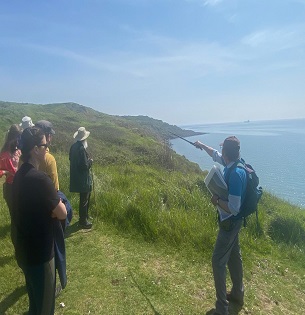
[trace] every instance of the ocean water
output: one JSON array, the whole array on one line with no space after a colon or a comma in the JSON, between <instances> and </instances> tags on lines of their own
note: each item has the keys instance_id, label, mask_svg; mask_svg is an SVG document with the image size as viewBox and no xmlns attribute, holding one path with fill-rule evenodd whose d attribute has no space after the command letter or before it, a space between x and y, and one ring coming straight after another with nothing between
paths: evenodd
<instances>
[{"instance_id":1,"label":"ocean water","mask_svg":"<svg viewBox=\"0 0 305 315\"><path fill-rule=\"evenodd\" d=\"M261 121L254 121L235 123L193 125L181 126L181 128L207 133L204 135L189 137L187 139L193 142L198 140L216 149L220 150L219 144L228 136L233 135L237 136L241 143L241 155L246 161L254 167L260 179L261 186L267 191L279 197L305 209L305 119L295 119L293 120ZM180 139L175 139L171 141L173 149L179 154L196 163L204 170L209 170L215 164L205 151L201 151L188 143Z\"/></svg>"}]
</instances>

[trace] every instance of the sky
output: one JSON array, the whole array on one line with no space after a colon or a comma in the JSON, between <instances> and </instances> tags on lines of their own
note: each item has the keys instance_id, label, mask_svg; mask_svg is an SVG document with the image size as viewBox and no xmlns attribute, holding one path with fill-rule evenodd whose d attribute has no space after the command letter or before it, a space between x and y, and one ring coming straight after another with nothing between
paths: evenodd
<instances>
[{"instance_id":1,"label":"sky","mask_svg":"<svg viewBox=\"0 0 305 315\"><path fill-rule=\"evenodd\" d=\"M43 0L1 0L0 8L0 100L6 101L43 104L69 102L74 102L111 115L143 115L178 125L294 118L305 117L305 0Z\"/></svg>"}]
</instances>

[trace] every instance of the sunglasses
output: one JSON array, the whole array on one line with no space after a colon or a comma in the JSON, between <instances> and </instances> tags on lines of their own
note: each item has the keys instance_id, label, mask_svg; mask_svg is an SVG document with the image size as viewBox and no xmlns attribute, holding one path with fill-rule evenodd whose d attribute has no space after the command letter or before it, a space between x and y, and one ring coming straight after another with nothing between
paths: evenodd
<instances>
[{"instance_id":1,"label":"sunglasses","mask_svg":"<svg viewBox=\"0 0 305 315\"><path fill-rule=\"evenodd\" d=\"M36 146L38 147L43 147L48 148L48 144L47 143L45 144L40 144Z\"/></svg>"}]
</instances>

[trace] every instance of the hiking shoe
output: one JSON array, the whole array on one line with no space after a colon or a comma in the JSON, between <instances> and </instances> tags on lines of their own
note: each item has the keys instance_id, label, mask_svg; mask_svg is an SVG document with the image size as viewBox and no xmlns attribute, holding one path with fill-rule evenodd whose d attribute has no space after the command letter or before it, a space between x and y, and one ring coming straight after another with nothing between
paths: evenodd
<instances>
[{"instance_id":1,"label":"hiking shoe","mask_svg":"<svg viewBox=\"0 0 305 315\"><path fill-rule=\"evenodd\" d=\"M92 227L92 223L87 221L83 223L82 222L78 222L80 223L78 224L81 229L91 229Z\"/></svg>"},{"instance_id":2,"label":"hiking shoe","mask_svg":"<svg viewBox=\"0 0 305 315\"><path fill-rule=\"evenodd\" d=\"M228 301L239 305L239 306L243 306L244 305L244 301L242 297L242 299L234 297L231 293L227 293L226 297Z\"/></svg>"}]
</instances>

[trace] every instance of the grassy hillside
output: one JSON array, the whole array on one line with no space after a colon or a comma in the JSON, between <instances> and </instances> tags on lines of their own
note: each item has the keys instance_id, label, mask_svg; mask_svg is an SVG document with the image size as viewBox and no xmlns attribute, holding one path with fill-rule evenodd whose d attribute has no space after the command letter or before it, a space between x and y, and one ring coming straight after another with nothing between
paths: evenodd
<instances>
[{"instance_id":1,"label":"grassy hillside","mask_svg":"<svg viewBox=\"0 0 305 315\"><path fill-rule=\"evenodd\" d=\"M123 118L106 115L75 104L46 105L14 105L5 107L6 113L1 117L0 126L3 130L17 118L21 120L20 109L35 120L44 118L53 122L57 133L54 139L54 148L59 170L61 188L71 201L74 209L74 218L67 232L68 286L56 300L56 314L210 314L214 304L213 280L210 261L217 230L215 210L209 201L210 197L203 183L205 174L194 164L175 154L155 136L139 125L135 127ZM230 306L230 314L303 314L305 310L305 212L265 192L259 207L259 228L254 217L249 219L248 226L241 231L241 244L245 269L245 306L241 309ZM94 228L90 231L77 230L77 211L78 195L68 193L69 177L68 149L72 141L72 135L81 124L91 131L89 146L94 155L94 190L92 196L91 213L94 219ZM0 314L21 314L27 310L27 304L23 276L16 264L9 235L9 216L4 200L0 198L0 237L1 241L0 258ZM60 302L66 304L62 309Z\"/></svg>"},{"instance_id":2,"label":"grassy hillside","mask_svg":"<svg viewBox=\"0 0 305 315\"><path fill-rule=\"evenodd\" d=\"M34 122L43 119L49 120L53 123L56 134L53 141L52 152L63 152L68 153L70 147L74 140L73 135L81 125L91 132L89 144L89 150L94 160L101 165L107 165L133 163L140 165L152 165L168 169L174 169L178 168L182 171L194 170L199 172L200 170L197 164L191 163L185 159L179 156L169 149L168 140L172 137L169 132L177 132L181 134L187 133L192 134L192 132L183 130L176 126L171 126L158 120L150 119L150 128L147 127L146 119L134 119L108 115L96 111L87 107L73 103L43 105L10 103L6 102L0 102L1 115L0 120L0 131L4 134L11 124L20 122L22 117L26 115L31 117Z\"/></svg>"}]
</instances>

